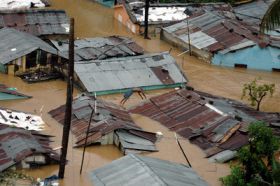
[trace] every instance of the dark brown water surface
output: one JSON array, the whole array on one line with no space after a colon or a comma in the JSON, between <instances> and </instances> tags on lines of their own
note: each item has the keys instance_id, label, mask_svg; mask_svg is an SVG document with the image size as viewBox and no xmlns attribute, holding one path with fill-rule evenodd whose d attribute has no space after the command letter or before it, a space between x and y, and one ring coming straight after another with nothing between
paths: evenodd
<instances>
[{"instance_id":1,"label":"dark brown water surface","mask_svg":"<svg viewBox=\"0 0 280 186\"><path fill-rule=\"evenodd\" d=\"M190 81L190 85L199 90L239 100L241 96L242 85L247 82L252 80L257 77L262 77L262 82L271 82L276 84L276 91L273 97L265 99L261 109L267 111L275 111L280 112L280 73L264 72L249 70L235 69L212 66L203 62L196 58L185 55L184 58L176 56L181 52L174 47L171 53L176 59L187 75ZM66 10L68 15L75 18L75 22L76 38L93 37L115 35L122 35L131 37L149 52L157 52L170 50L171 46L153 36L151 40L144 40L142 37L130 34L126 29L113 18L113 10L102 6L89 0L51 0L52 8ZM46 132L55 136L53 146L56 147L61 145L62 126L50 117L47 112L65 103L66 85L64 81L59 80L35 84L27 84L23 82L18 78L12 76L0 74L0 83L4 83L11 87L15 87L23 93L33 96L33 98L28 100L8 101L0 102L0 106L40 114L39 110L43 107L42 117L46 123ZM61 185L69 186L90 185L88 172L109 163L113 160L123 156L115 146L99 146L89 147L86 154L84 170L82 175L79 174L79 168L81 160L82 149L73 149L74 140L71 134L69 142L68 155L69 164L66 166L65 179L61 181ZM175 142L174 134L163 127L160 124L145 117L137 115L133 115L135 122L147 130L155 132L160 131L164 134L164 138L157 145L159 152L147 154L149 156L155 157L181 163L186 163L183 156ZM203 158L203 152L197 147L185 140L181 140L186 153L194 169L208 182L212 185L220 185L218 178L229 173L229 169L227 164L217 164L209 163L207 159ZM39 177L43 178L58 173L58 166L47 166L39 169L26 170L27 173L35 177ZM101 98L117 103L121 100L122 95L108 95ZM133 95L131 99L127 102L127 106L131 106L141 101L137 95ZM162 90L158 91L151 91L147 93L148 98L169 91L167 90ZM80 92L75 89L75 95Z\"/></svg>"}]
</instances>

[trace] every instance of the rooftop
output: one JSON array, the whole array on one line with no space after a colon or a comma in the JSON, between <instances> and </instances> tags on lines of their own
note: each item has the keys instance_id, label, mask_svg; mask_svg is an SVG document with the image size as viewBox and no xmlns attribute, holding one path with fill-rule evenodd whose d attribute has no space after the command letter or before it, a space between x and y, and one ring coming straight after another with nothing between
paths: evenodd
<instances>
[{"instance_id":1,"label":"rooftop","mask_svg":"<svg viewBox=\"0 0 280 186\"><path fill-rule=\"evenodd\" d=\"M48 1L46 0L1 0L0 8L0 12L2 10L9 10L22 9L37 8L41 8L49 5ZM33 3L33 6L31 6L31 3Z\"/></svg>"},{"instance_id":2,"label":"rooftop","mask_svg":"<svg viewBox=\"0 0 280 186\"><path fill-rule=\"evenodd\" d=\"M208 185L205 181L200 178L192 169L184 165L171 162L154 158L137 155L130 154L126 156L114 161L106 166L99 168L93 171L90 175L92 181L95 186L111 185L118 186L126 185L129 186L152 185L173 186L204 186Z\"/></svg>"},{"instance_id":3,"label":"rooftop","mask_svg":"<svg viewBox=\"0 0 280 186\"><path fill-rule=\"evenodd\" d=\"M31 98L31 96L29 96L22 94L18 92L17 91L15 88L10 88L3 84L0 84L0 101L3 100L9 100L18 99Z\"/></svg>"}]
</instances>

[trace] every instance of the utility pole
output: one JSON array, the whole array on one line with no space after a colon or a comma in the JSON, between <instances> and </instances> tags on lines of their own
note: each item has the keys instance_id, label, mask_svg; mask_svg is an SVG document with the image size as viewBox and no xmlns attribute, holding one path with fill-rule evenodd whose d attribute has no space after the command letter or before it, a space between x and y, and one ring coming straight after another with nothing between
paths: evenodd
<instances>
[{"instance_id":1,"label":"utility pole","mask_svg":"<svg viewBox=\"0 0 280 186\"><path fill-rule=\"evenodd\" d=\"M59 173L58 176L61 180L62 179L64 178L65 167L66 163L67 151L68 145L69 135L71 124L72 107L73 93L73 84L74 64L74 20L72 17L70 20L69 45L69 58L68 69L67 88L67 92L66 105L64 123L63 127L62 146L61 154L60 159Z\"/></svg>"},{"instance_id":2,"label":"utility pole","mask_svg":"<svg viewBox=\"0 0 280 186\"><path fill-rule=\"evenodd\" d=\"M149 7L149 0L145 0L145 13L144 17L145 15L144 26L145 27L144 34L144 39L150 39L148 36L148 21Z\"/></svg>"},{"instance_id":3,"label":"utility pole","mask_svg":"<svg viewBox=\"0 0 280 186\"><path fill-rule=\"evenodd\" d=\"M188 35L188 39L189 53L190 57L192 55L191 44L190 36L189 23L189 17L187 17L187 27Z\"/></svg>"}]
</instances>

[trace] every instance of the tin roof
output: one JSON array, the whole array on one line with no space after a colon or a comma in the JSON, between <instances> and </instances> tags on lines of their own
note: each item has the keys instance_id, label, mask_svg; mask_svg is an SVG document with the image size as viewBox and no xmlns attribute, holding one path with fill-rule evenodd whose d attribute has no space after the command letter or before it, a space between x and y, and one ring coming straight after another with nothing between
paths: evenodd
<instances>
[{"instance_id":1,"label":"tin roof","mask_svg":"<svg viewBox=\"0 0 280 186\"><path fill-rule=\"evenodd\" d=\"M13 127L10 127L0 124L0 172L20 162L29 156L37 154L42 154L47 157L48 157L50 161L59 162L59 157L57 153L51 149L49 145L50 141L50 136L39 134L41 133L26 131L26 130Z\"/></svg>"},{"instance_id":2,"label":"tin roof","mask_svg":"<svg viewBox=\"0 0 280 186\"><path fill-rule=\"evenodd\" d=\"M132 40L130 38L119 36L111 36L109 37L104 37L88 38L75 40L75 53L74 57L76 62L80 61L101 60L110 58L115 57L120 57L133 56L141 54L145 53L144 52L143 48L138 45ZM68 40L58 41L53 40L51 41L55 46L56 48L64 54L64 56L68 56Z\"/></svg>"},{"instance_id":3,"label":"tin roof","mask_svg":"<svg viewBox=\"0 0 280 186\"><path fill-rule=\"evenodd\" d=\"M16 59L26 55L34 51L39 49L55 55L57 55L58 52L52 47L48 44L42 40L34 36L27 33L21 32L11 28L4 28L0 29L0 36L1 40L0 45L0 63L4 64L4 65Z\"/></svg>"},{"instance_id":4,"label":"tin roof","mask_svg":"<svg viewBox=\"0 0 280 186\"><path fill-rule=\"evenodd\" d=\"M0 84L0 101L3 100L19 99L24 98L31 98L31 96L29 96L22 94L16 91L18 90L11 88L10 88L3 84Z\"/></svg>"},{"instance_id":5,"label":"tin roof","mask_svg":"<svg viewBox=\"0 0 280 186\"><path fill-rule=\"evenodd\" d=\"M47 0L1 0L0 8L0 12L2 10L8 10L21 9L38 8L43 8L41 7L49 6L49 4ZM32 6L30 5L33 4Z\"/></svg>"},{"instance_id":6,"label":"tin roof","mask_svg":"<svg viewBox=\"0 0 280 186\"><path fill-rule=\"evenodd\" d=\"M169 53L165 52L163 53L150 54L132 57L118 58L114 58L107 60L97 60L84 63L75 63L75 72L86 91L89 92L116 91L129 88L138 87L166 86L170 85L174 85L188 81L174 59Z\"/></svg>"},{"instance_id":7,"label":"tin roof","mask_svg":"<svg viewBox=\"0 0 280 186\"><path fill-rule=\"evenodd\" d=\"M37 36L54 35L64 35L69 33L69 19L66 14L64 10L58 10L44 9L46 10L38 9L33 9L31 10L27 10L5 11L0 11L0 28L7 27L14 28L20 31L26 32L33 35Z\"/></svg>"},{"instance_id":8,"label":"tin roof","mask_svg":"<svg viewBox=\"0 0 280 186\"><path fill-rule=\"evenodd\" d=\"M157 151L154 144L156 141L156 134L150 132L144 131L138 126L134 123L127 110L117 105L99 99L96 101L97 109L97 114L93 117L90 128L90 133L88 139L88 145L93 143L100 142L102 136L106 135L115 131L119 137L121 144L125 151L127 149L131 149L139 151ZM95 102L92 97L84 96L80 96L73 101L72 109L72 113L71 132L76 136L76 147L84 146L85 141L86 133L92 110L95 108ZM65 104L49 112L50 115L59 122L63 125L64 119Z\"/></svg>"},{"instance_id":9,"label":"tin roof","mask_svg":"<svg viewBox=\"0 0 280 186\"><path fill-rule=\"evenodd\" d=\"M204 186L209 185L201 178L190 168L185 165L175 163L168 161L158 159L144 156L130 154L126 156L114 161L107 165L103 167L97 169L91 172L90 176L94 185L97 186L109 185L120 186L124 185L131 186L138 186L147 185L156 186L160 185L165 186Z\"/></svg>"}]
</instances>

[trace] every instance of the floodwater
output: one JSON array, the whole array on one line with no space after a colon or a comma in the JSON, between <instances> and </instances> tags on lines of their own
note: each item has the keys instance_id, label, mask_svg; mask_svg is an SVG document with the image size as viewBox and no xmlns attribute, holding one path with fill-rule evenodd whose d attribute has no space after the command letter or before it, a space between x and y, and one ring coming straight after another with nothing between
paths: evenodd
<instances>
[{"instance_id":1,"label":"floodwater","mask_svg":"<svg viewBox=\"0 0 280 186\"><path fill-rule=\"evenodd\" d=\"M249 70L224 68L209 65L193 57L186 55L177 58L177 55L182 52L173 47L171 53L177 60L179 64L187 75L191 86L198 90L205 91L214 94L240 100L242 88L243 84L257 77L261 77L263 82L276 83L276 91L273 97L265 99L261 109L267 111L280 112L280 73L272 72L264 72ZM151 40L144 40L142 37L130 34L126 29L113 18L113 10L102 6L89 0L51 0L52 8L59 9L65 9L68 15L75 18L75 25L76 37L82 38L115 35L122 35L131 37L148 52L157 52L170 50L171 46L151 35ZM27 100L9 101L1 102L0 106L24 111L34 113L40 115L39 110L43 108L42 115L43 119L47 123L45 132L49 134L55 135L54 139L53 147L57 147L61 145L62 126L50 117L47 112L65 103L66 97L66 83L61 80L47 82L35 84L27 84L18 78L12 76L0 74L0 83L4 83L11 87L16 87L21 92L33 96L33 98ZM72 135L70 135L67 159L70 161L66 167L65 178L60 185L69 186L76 186L80 185L87 186L91 185L88 174L90 171L109 163L113 160L123 156L115 146L95 146L87 148L82 176L79 173L82 149L73 149L74 140ZM163 127L158 123L140 115L133 115L133 118L137 124L147 130L154 132L161 131L164 135L164 137L157 145L159 152L146 154L146 155L159 158L181 163L186 163L185 159L175 141L174 134ZM229 174L229 166L226 164L217 164L209 163L203 156L203 152L197 147L191 144L186 140L180 139L182 145L194 169L211 185L220 185L218 178ZM58 166L54 165L32 170L25 170L29 175L42 178L58 173ZM117 103L121 100L122 95L107 95L100 98ZM141 101L137 95L133 95L126 106L131 106ZM169 91L167 90L147 92L147 97L151 97ZM80 92L76 89L73 95L76 95Z\"/></svg>"}]
</instances>

